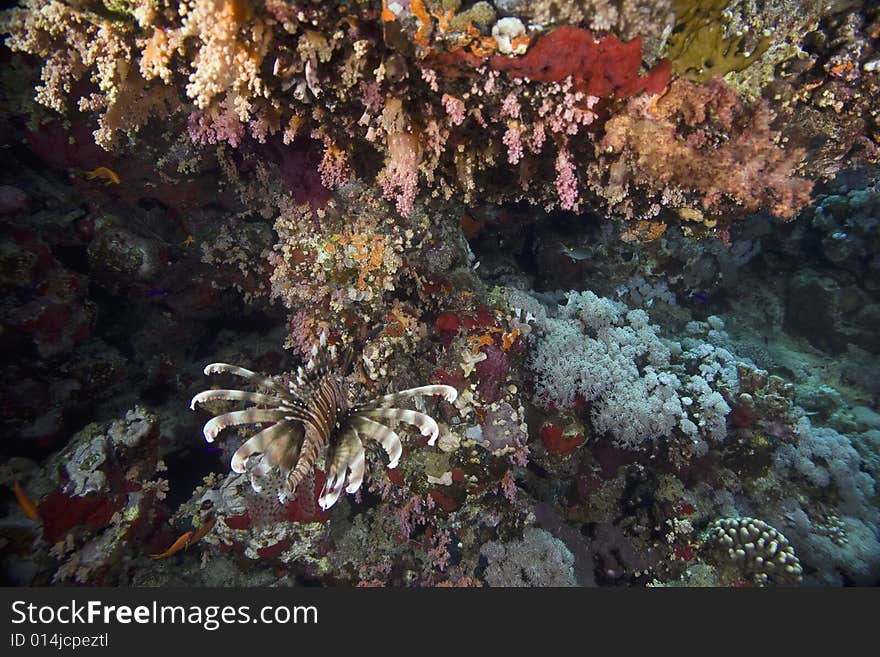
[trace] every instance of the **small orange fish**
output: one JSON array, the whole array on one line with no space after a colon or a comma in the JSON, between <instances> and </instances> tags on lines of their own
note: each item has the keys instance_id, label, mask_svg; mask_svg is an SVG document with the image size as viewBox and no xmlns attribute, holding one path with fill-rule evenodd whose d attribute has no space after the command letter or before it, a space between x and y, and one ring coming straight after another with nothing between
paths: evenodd
<instances>
[{"instance_id":1,"label":"small orange fish","mask_svg":"<svg viewBox=\"0 0 880 657\"><path fill-rule=\"evenodd\" d=\"M35 521L39 521L40 519L39 513L36 505L27 495L22 488L19 482L16 480L13 487L13 491L17 501L28 518Z\"/></svg>"},{"instance_id":2,"label":"small orange fish","mask_svg":"<svg viewBox=\"0 0 880 657\"><path fill-rule=\"evenodd\" d=\"M163 559L189 547L195 544L205 536L213 527L217 519L213 517L204 523L195 532L191 531L186 532L179 537L166 551L160 554L150 554L149 557L155 559Z\"/></svg>"},{"instance_id":3,"label":"small orange fish","mask_svg":"<svg viewBox=\"0 0 880 657\"><path fill-rule=\"evenodd\" d=\"M189 546L190 540L193 535L193 531L188 531L183 534L165 551L159 554L153 554L147 555L153 559L162 559L172 555Z\"/></svg>"},{"instance_id":4,"label":"small orange fish","mask_svg":"<svg viewBox=\"0 0 880 657\"><path fill-rule=\"evenodd\" d=\"M85 177L90 180L97 178L101 178L105 180L105 185L111 183L120 184L120 178L114 171L104 166L100 166L90 171L86 172Z\"/></svg>"},{"instance_id":5,"label":"small orange fish","mask_svg":"<svg viewBox=\"0 0 880 657\"><path fill-rule=\"evenodd\" d=\"M801 89L801 91L809 91L818 87L822 86L825 82L825 80L819 80L814 82L805 84Z\"/></svg>"},{"instance_id":6,"label":"small orange fish","mask_svg":"<svg viewBox=\"0 0 880 657\"><path fill-rule=\"evenodd\" d=\"M192 535L190 544L195 544L205 536L213 527L216 522L216 518L212 516L209 520L202 524L200 528Z\"/></svg>"}]
</instances>

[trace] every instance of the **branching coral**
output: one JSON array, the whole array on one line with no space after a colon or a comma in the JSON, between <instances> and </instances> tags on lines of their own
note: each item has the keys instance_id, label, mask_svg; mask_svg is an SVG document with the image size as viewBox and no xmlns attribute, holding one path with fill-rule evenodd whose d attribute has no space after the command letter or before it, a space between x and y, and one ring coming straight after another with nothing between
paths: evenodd
<instances>
[{"instance_id":1,"label":"branching coral","mask_svg":"<svg viewBox=\"0 0 880 657\"><path fill-rule=\"evenodd\" d=\"M369 326L384 320L388 312L386 301L401 284L401 279L407 272L405 265L409 253L424 240L428 218L422 209L415 210L408 226L385 221L387 211L379 193L365 190L360 185L348 185L325 208L314 213L309 207L285 203L275 223L278 241L270 257L272 294L294 313L308 307L310 317L318 322L342 323L353 321ZM310 336L298 336L295 341L308 341L318 337L319 329Z\"/></svg>"},{"instance_id":2,"label":"branching coral","mask_svg":"<svg viewBox=\"0 0 880 657\"><path fill-rule=\"evenodd\" d=\"M150 98L142 91L143 82L135 71L130 71L133 45L125 31L119 30L95 12L76 9L58 0L25 0L24 5L0 15L0 31L8 34L6 45L12 50L37 55L43 59L41 74L42 84L36 88L36 101L62 114L69 111L68 96L78 98L78 107L81 111L102 112L101 128L96 134L96 141L108 148L113 144L115 127L122 127L146 116L168 100L167 96Z\"/></svg>"},{"instance_id":3,"label":"branching coral","mask_svg":"<svg viewBox=\"0 0 880 657\"><path fill-rule=\"evenodd\" d=\"M249 0L192 0L183 25L182 40L193 35L202 44L192 63L193 71L190 75L186 91L200 109L206 108L217 95L230 91L234 96L236 108L243 122L249 120L252 114L250 98L263 96L264 87L260 74L260 67L269 47L271 39L271 32L261 18L254 18Z\"/></svg>"},{"instance_id":4,"label":"branching coral","mask_svg":"<svg viewBox=\"0 0 880 657\"><path fill-rule=\"evenodd\" d=\"M359 490L365 473L365 440L380 443L390 459L389 468L395 468L403 451L399 436L384 423L404 422L416 426L432 446L439 436L439 427L434 419L422 412L393 407L403 400L423 396L440 396L452 403L457 396L457 390L447 385L431 385L408 389L352 405L334 366L335 348L326 346L326 334L322 333L320 348L315 347L307 367L298 371L296 381L286 385L243 368L222 363L207 365L205 374L230 373L244 378L269 392L263 393L234 390L207 390L194 397L190 406L218 400L241 401L269 408L256 408L217 415L204 426L204 436L211 443L221 431L227 427L251 424L274 423L248 439L234 454L230 465L233 472L244 473L250 456L263 454L252 474L257 477L265 476L275 466L285 473L288 486L292 492L314 468L321 453L326 450L327 479L318 503L325 509L334 505L344 488L351 495Z\"/></svg>"},{"instance_id":5,"label":"branching coral","mask_svg":"<svg viewBox=\"0 0 880 657\"><path fill-rule=\"evenodd\" d=\"M42 70L42 86L37 88L37 100L62 114L67 108L67 95L72 93L74 85L87 74L105 98L107 104L112 103L120 85L126 74L131 56L130 46L112 26L95 13L77 10L58 0L26 0L24 6L13 9L3 15L0 30L7 33L6 45L13 50L38 55L45 60Z\"/></svg>"}]
</instances>

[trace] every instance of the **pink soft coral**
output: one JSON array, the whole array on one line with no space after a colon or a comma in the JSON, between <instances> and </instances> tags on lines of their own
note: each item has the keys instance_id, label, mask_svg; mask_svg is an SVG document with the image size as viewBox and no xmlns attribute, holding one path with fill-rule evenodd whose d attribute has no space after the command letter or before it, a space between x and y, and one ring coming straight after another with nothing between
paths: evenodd
<instances>
[{"instance_id":1,"label":"pink soft coral","mask_svg":"<svg viewBox=\"0 0 880 657\"><path fill-rule=\"evenodd\" d=\"M660 187L672 184L703 195L703 208L712 209L725 195L751 211L768 206L774 215L788 219L809 202L812 182L795 176L794 171L804 155L800 149L785 150L776 143L778 134L770 128L771 114L764 102L749 108L744 105L738 93L719 79L702 86L680 78L672 83L668 92L652 107L645 109L638 103L631 103L630 111L613 117L605 124L606 134L602 144L606 152L615 153L631 158L637 179Z\"/></svg>"}]
</instances>

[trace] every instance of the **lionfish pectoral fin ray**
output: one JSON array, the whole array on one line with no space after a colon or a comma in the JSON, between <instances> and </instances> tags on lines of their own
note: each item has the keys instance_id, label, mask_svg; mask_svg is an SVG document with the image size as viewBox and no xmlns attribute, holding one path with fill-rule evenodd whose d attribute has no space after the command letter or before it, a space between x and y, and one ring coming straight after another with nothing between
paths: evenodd
<instances>
[{"instance_id":1,"label":"lionfish pectoral fin ray","mask_svg":"<svg viewBox=\"0 0 880 657\"><path fill-rule=\"evenodd\" d=\"M365 453L362 448L354 457L349 464L350 471L346 491L349 494L354 494L359 490L362 484L365 470Z\"/></svg>"},{"instance_id":2,"label":"lionfish pectoral fin ray","mask_svg":"<svg viewBox=\"0 0 880 657\"><path fill-rule=\"evenodd\" d=\"M402 400L418 396L440 396L449 402L454 402L458 395L457 391L454 387L446 385L427 385L403 390L376 398L367 404L365 408L379 408L386 407Z\"/></svg>"},{"instance_id":3,"label":"lionfish pectoral fin ray","mask_svg":"<svg viewBox=\"0 0 880 657\"><path fill-rule=\"evenodd\" d=\"M247 369L237 366L225 363L213 363L207 365L204 369L204 375L227 373L247 379L259 386L270 389L279 394L286 394L285 388L280 384L272 379Z\"/></svg>"},{"instance_id":4,"label":"lionfish pectoral fin ray","mask_svg":"<svg viewBox=\"0 0 880 657\"><path fill-rule=\"evenodd\" d=\"M285 412L273 409L247 409L249 410L237 411L217 416L208 421L204 426L203 431L204 436L207 442L213 442L217 435L226 427L250 424L256 424L266 422L277 422L285 419Z\"/></svg>"},{"instance_id":5,"label":"lionfish pectoral fin ray","mask_svg":"<svg viewBox=\"0 0 880 657\"><path fill-rule=\"evenodd\" d=\"M288 422L281 421L255 434L245 442L237 449L232 458L230 463L231 469L235 472L240 474L246 471L245 465L249 457L255 454L264 453L269 449L293 428Z\"/></svg>"},{"instance_id":6,"label":"lionfish pectoral fin ray","mask_svg":"<svg viewBox=\"0 0 880 657\"><path fill-rule=\"evenodd\" d=\"M417 427L422 435L429 438L428 444L433 446L439 435L439 427L434 419L423 413L408 409L401 409L394 408L390 409L377 409L364 411L355 415L357 417L363 417L374 420L381 420L400 421Z\"/></svg>"},{"instance_id":7,"label":"lionfish pectoral fin ray","mask_svg":"<svg viewBox=\"0 0 880 657\"><path fill-rule=\"evenodd\" d=\"M402 454L402 445L399 436L390 428L382 424L362 416L358 416L351 419L358 430L365 438L374 440L382 446L389 458L388 468L393 469L398 465L400 457Z\"/></svg>"},{"instance_id":8,"label":"lionfish pectoral fin ray","mask_svg":"<svg viewBox=\"0 0 880 657\"><path fill-rule=\"evenodd\" d=\"M357 468L359 467L357 486L354 491L359 487L363 476L364 448L358 433L354 427L349 424L344 431L339 442L328 455L328 470L327 479L319 501L320 506L325 510L335 504L341 494L347 475L350 471L348 491L353 488L351 476L355 475Z\"/></svg>"},{"instance_id":9,"label":"lionfish pectoral fin ray","mask_svg":"<svg viewBox=\"0 0 880 657\"><path fill-rule=\"evenodd\" d=\"M291 425L289 431L266 448L263 459L267 459L272 466L278 466L281 470L286 471L294 467L299 458L303 443L304 431L301 423L297 422Z\"/></svg>"},{"instance_id":10,"label":"lionfish pectoral fin ray","mask_svg":"<svg viewBox=\"0 0 880 657\"><path fill-rule=\"evenodd\" d=\"M191 401L190 408L194 410L197 403L198 404L216 400L233 401L241 401L258 405L263 405L278 406L280 400L276 397L254 392L223 389L218 390L210 390L204 391L196 395Z\"/></svg>"},{"instance_id":11,"label":"lionfish pectoral fin ray","mask_svg":"<svg viewBox=\"0 0 880 657\"><path fill-rule=\"evenodd\" d=\"M318 503L325 510L335 504L342 492L346 477L353 461L359 457L363 459L363 446L354 427L348 426L344 431L338 443L328 453L327 478Z\"/></svg>"}]
</instances>

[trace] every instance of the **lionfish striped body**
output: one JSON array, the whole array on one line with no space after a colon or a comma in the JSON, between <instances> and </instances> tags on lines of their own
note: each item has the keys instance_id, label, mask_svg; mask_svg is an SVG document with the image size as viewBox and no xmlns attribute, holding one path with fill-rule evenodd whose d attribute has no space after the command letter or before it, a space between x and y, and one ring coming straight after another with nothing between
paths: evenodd
<instances>
[{"instance_id":1,"label":"lionfish striped body","mask_svg":"<svg viewBox=\"0 0 880 657\"><path fill-rule=\"evenodd\" d=\"M229 373L246 379L268 392L263 393L238 390L207 390L195 396L190 405L216 400L242 401L256 405L248 409L218 415L205 424L203 431L206 440L211 443L223 429L233 426L273 423L247 439L233 455L230 466L234 472L245 473L248 459L257 454L262 455L252 474L263 477L275 466L286 474L287 485L292 492L313 469L326 450L327 479L318 501L325 511L336 502L344 488L350 495L360 489L365 471L365 441L373 440L380 444L390 459L389 468L396 467L402 452L400 437L386 424L401 422L416 426L432 446L440 433L436 420L423 413L393 406L402 401L417 396L441 396L450 402L455 400L458 391L447 385L422 386L386 395L356 406L349 405L341 380L330 367L335 350L326 347L326 336L322 334L320 347L313 348L312 358L305 369L299 368L295 381L285 385L246 369L221 362L205 366L204 374Z\"/></svg>"}]
</instances>

